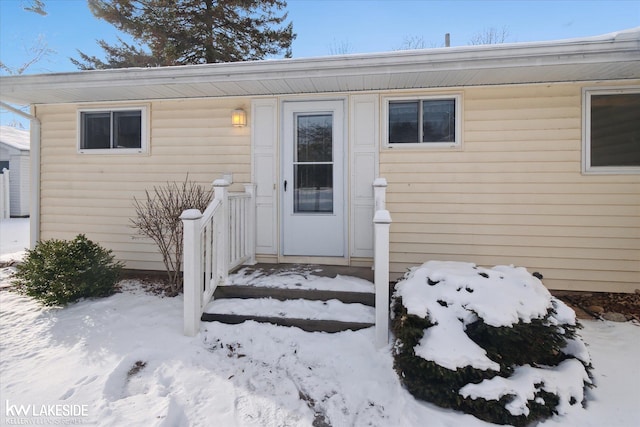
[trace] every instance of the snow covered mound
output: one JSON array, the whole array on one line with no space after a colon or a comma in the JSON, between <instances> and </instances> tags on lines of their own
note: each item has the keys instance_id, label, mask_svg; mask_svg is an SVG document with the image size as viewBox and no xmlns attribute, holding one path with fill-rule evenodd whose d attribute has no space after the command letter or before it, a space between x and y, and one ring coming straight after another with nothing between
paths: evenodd
<instances>
[{"instance_id":1,"label":"snow covered mound","mask_svg":"<svg viewBox=\"0 0 640 427\"><path fill-rule=\"evenodd\" d=\"M533 319L543 317L551 306L551 295L538 279L530 274L523 267L497 266L491 269L479 267L472 263L429 261L413 271L412 275L397 286L398 295L402 297L409 313L424 317L427 313L433 322L438 323L438 314L453 311L467 323L477 320L475 313L487 324L493 326L510 326L520 321L529 322ZM444 306L443 301L450 310L441 310Z\"/></svg>"},{"instance_id":2,"label":"snow covered mound","mask_svg":"<svg viewBox=\"0 0 640 427\"><path fill-rule=\"evenodd\" d=\"M483 268L471 263L431 261L413 269L396 286L394 314L394 330L396 334L395 367L405 385L415 396L445 407L459 409L491 422L525 425L533 420L566 413L569 406L585 401L584 388L590 385L590 358L585 346L576 333L578 326L573 310L551 295L539 279L522 267L506 266Z\"/></svg>"}]
</instances>

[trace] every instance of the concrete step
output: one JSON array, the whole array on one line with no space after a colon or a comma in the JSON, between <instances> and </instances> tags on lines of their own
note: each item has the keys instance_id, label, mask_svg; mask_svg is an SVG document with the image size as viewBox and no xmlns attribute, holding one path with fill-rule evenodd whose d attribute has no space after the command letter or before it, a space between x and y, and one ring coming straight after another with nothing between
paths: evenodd
<instances>
[{"instance_id":1,"label":"concrete step","mask_svg":"<svg viewBox=\"0 0 640 427\"><path fill-rule=\"evenodd\" d=\"M253 321L289 327L297 327L308 332L320 332L335 333L350 330L358 330L374 326L374 323L346 322L331 320L318 320L295 318L287 318L247 315L225 314L205 313L202 316L202 321L213 322L215 321L227 324L239 324L248 321Z\"/></svg>"},{"instance_id":2,"label":"concrete step","mask_svg":"<svg viewBox=\"0 0 640 427\"><path fill-rule=\"evenodd\" d=\"M234 285L216 288L214 299L206 306L201 321L216 321L228 324L236 324L250 320L284 326L294 326L309 332L324 332L333 333L348 330L357 330L373 326L375 320L374 295L369 293L333 291L329 290L287 289L273 287L245 286Z\"/></svg>"},{"instance_id":3,"label":"concrete step","mask_svg":"<svg viewBox=\"0 0 640 427\"><path fill-rule=\"evenodd\" d=\"M272 298L282 301L289 300L302 299L320 301L326 301L336 299L345 303L358 303L373 307L375 304L375 294L363 292L348 292L328 290L304 289L298 289L236 285L231 286L218 286L215 291L214 295L214 299L227 298Z\"/></svg>"}]
</instances>

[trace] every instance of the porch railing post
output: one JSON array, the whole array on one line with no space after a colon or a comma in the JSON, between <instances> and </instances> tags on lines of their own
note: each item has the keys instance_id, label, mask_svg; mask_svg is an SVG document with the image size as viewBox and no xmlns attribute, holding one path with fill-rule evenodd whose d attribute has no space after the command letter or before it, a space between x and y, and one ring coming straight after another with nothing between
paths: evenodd
<instances>
[{"instance_id":1,"label":"porch railing post","mask_svg":"<svg viewBox=\"0 0 640 427\"><path fill-rule=\"evenodd\" d=\"M373 183L374 191L374 216L380 210L386 210L386 194L387 182L385 178L376 178ZM375 252L377 248L374 241L374 248L373 246L374 254L374 261L373 270L375 271L376 267L375 258ZM374 234L375 236L375 229Z\"/></svg>"},{"instance_id":2,"label":"porch railing post","mask_svg":"<svg viewBox=\"0 0 640 427\"><path fill-rule=\"evenodd\" d=\"M374 191L375 211L382 210L386 210L386 194L387 182L385 178L376 178L373 183Z\"/></svg>"},{"instance_id":3,"label":"porch railing post","mask_svg":"<svg viewBox=\"0 0 640 427\"><path fill-rule=\"evenodd\" d=\"M246 217L247 227L245 232L246 240L246 246L249 256L249 258L246 263L252 265L256 263L256 190L256 184L244 184L245 192L250 195L248 203Z\"/></svg>"},{"instance_id":4,"label":"porch railing post","mask_svg":"<svg viewBox=\"0 0 640 427\"><path fill-rule=\"evenodd\" d=\"M10 218L10 193L10 170L3 167L0 177L0 219Z\"/></svg>"},{"instance_id":5,"label":"porch railing post","mask_svg":"<svg viewBox=\"0 0 640 427\"><path fill-rule=\"evenodd\" d=\"M221 215L219 223L216 231L217 235L216 241L219 242L216 252L218 258L217 261L216 284L225 284L227 280L230 260L229 243L230 228L229 227L229 203L228 192L229 182L224 179L218 179L213 182L214 192L214 198L220 202Z\"/></svg>"},{"instance_id":6,"label":"porch railing post","mask_svg":"<svg viewBox=\"0 0 640 427\"><path fill-rule=\"evenodd\" d=\"M388 344L389 329L389 232L391 221L389 211L385 210L377 210L374 216L374 263L375 269L374 273L375 293L375 344L377 348L382 348Z\"/></svg>"},{"instance_id":7,"label":"porch railing post","mask_svg":"<svg viewBox=\"0 0 640 427\"><path fill-rule=\"evenodd\" d=\"M183 314L184 334L188 336L194 336L199 332L202 304L202 290L200 287L200 279L203 275L201 257L200 221L202 214L199 210L194 209L184 211L180 217L183 223L183 243L184 247L183 252L183 289L184 305Z\"/></svg>"}]
</instances>

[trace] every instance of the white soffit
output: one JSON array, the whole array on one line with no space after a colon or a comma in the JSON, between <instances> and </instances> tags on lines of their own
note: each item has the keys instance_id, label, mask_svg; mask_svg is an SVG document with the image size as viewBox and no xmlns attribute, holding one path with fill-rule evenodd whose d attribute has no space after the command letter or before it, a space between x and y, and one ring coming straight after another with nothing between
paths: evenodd
<instances>
[{"instance_id":1,"label":"white soffit","mask_svg":"<svg viewBox=\"0 0 640 427\"><path fill-rule=\"evenodd\" d=\"M546 42L457 47L315 58L290 59L169 67L116 69L50 74L0 77L0 100L20 104L38 104L238 96L277 95L306 93L321 93L509 84L607 80L640 79L640 27L633 29L597 37Z\"/></svg>"}]
</instances>

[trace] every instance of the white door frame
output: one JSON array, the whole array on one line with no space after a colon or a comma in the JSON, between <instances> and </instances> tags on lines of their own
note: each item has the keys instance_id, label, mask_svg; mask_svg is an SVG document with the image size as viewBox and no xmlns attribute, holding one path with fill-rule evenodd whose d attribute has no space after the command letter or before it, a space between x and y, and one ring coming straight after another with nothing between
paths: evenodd
<instances>
[{"instance_id":1,"label":"white door frame","mask_svg":"<svg viewBox=\"0 0 640 427\"><path fill-rule=\"evenodd\" d=\"M310 262L336 264L349 264L349 230L348 225L349 213L348 167L347 108L346 99L342 98L323 99L314 100L285 100L281 103L280 162L280 180L278 192L280 199L280 213L279 217L280 231L279 262ZM291 144L294 137L294 114L299 113L321 113L330 112L333 116L334 145L338 145L338 150L333 152L334 166L334 207L339 209L335 211L337 220L330 230L340 235L341 239L341 253L331 254L307 254L297 248L292 255L287 255L285 234L289 230L286 221L291 220L292 210L291 203L286 200L287 196L292 197L292 171L286 169L292 168L292 159L285 159L285 156L292 156L293 147L285 147L285 142ZM284 193L284 184L285 178L288 182L288 193ZM330 231L325 228L322 232ZM306 237L300 236L301 240ZM322 219L319 223L323 225Z\"/></svg>"}]
</instances>

